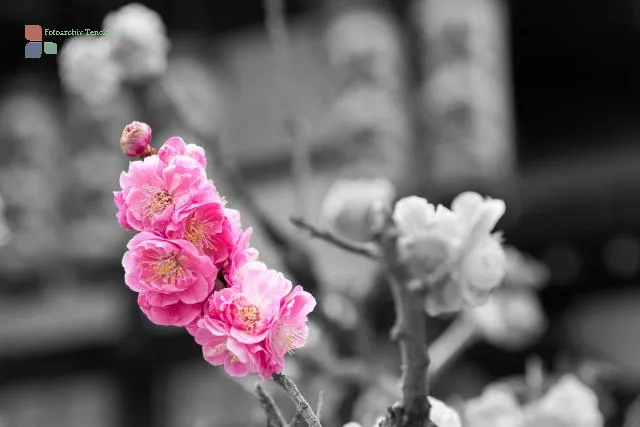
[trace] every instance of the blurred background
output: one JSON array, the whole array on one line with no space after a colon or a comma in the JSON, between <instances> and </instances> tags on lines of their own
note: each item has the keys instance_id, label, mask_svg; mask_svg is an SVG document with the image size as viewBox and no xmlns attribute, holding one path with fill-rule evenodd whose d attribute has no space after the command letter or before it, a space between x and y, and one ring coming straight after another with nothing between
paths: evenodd
<instances>
[{"instance_id":1,"label":"blurred background","mask_svg":"<svg viewBox=\"0 0 640 427\"><path fill-rule=\"evenodd\" d=\"M334 179L384 176L396 182L400 196L415 193L445 204L463 188L506 199L508 213L500 224L507 242L548 265L549 281L539 294L550 325L538 342L515 352L484 342L475 343L432 387L436 397L472 396L493 379L522 373L528 356L535 353L556 370L607 366L606 396L601 402L614 427L640 387L640 105L640 3L635 0L599 1L450 0L332 1L293 0L285 2L290 26L290 56L275 56L265 28L265 10L261 1L169 0L143 3L161 16L171 48L161 79L165 94L146 87L145 97L153 107L140 104L136 85L119 92L109 102L90 104L66 93L60 63L67 36L44 36L58 44L58 54L23 60L21 37L25 23L56 30L101 29L105 15L125 5L126 1L24 0L3 5L0 24L4 38L0 76L0 193L3 203L0 256L0 427L63 426L231 427L263 424L263 413L247 388L204 362L197 347L183 330L155 327L138 313L134 296L124 285L120 260L130 235L117 225L112 193L128 163L117 144L124 124L142 119L153 127L155 145L176 133L236 165L245 182L241 188L210 161L210 174L232 205L243 212L245 225L255 227L254 244L267 264L291 271L291 248L273 236L284 235L301 245L287 218L295 212L319 223L322 200ZM394 374L395 346L385 341L394 317L391 299L373 264L317 241L303 241L313 260L325 317L353 330L361 319L368 319L376 349L359 355ZM344 422L362 414L363 386L342 387L316 367L301 384L312 400L324 389L329 421ZM295 139L304 141L310 164L302 196L291 164L297 152L282 123L293 116L302 126ZM318 321L318 336L309 351L324 355L323 321ZM186 112L187 120L168 107L167 95ZM434 339L450 320L436 321L430 331Z\"/></svg>"}]
</instances>

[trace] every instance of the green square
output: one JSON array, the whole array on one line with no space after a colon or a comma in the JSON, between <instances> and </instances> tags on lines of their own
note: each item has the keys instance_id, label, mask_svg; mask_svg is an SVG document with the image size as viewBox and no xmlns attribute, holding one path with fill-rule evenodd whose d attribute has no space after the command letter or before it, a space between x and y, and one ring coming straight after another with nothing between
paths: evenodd
<instances>
[{"instance_id":1,"label":"green square","mask_svg":"<svg viewBox=\"0 0 640 427\"><path fill-rule=\"evenodd\" d=\"M44 53L47 54L57 54L57 44L54 42L44 42Z\"/></svg>"}]
</instances>

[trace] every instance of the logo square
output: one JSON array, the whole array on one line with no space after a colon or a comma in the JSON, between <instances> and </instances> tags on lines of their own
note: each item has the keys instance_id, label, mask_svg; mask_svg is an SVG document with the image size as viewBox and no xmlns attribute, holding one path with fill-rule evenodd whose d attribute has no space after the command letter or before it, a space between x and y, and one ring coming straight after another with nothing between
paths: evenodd
<instances>
[{"instance_id":1,"label":"logo square","mask_svg":"<svg viewBox=\"0 0 640 427\"><path fill-rule=\"evenodd\" d=\"M47 54L53 55L57 54L57 44L54 42L44 42L44 53Z\"/></svg>"},{"instance_id":2,"label":"logo square","mask_svg":"<svg viewBox=\"0 0 640 427\"><path fill-rule=\"evenodd\" d=\"M25 46L25 58L31 58L29 59L40 58L42 55L43 47L43 43L41 42L28 42Z\"/></svg>"},{"instance_id":3,"label":"logo square","mask_svg":"<svg viewBox=\"0 0 640 427\"><path fill-rule=\"evenodd\" d=\"M42 28L40 25L25 25L25 39L29 41L36 42L41 42L43 37L43 33Z\"/></svg>"}]
</instances>

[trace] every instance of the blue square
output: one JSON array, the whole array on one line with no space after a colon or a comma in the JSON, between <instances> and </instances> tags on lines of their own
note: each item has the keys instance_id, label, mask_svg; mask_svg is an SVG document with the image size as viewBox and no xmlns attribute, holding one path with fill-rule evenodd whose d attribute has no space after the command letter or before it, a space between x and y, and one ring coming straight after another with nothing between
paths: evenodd
<instances>
[{"instance_id":1,"label":"blue square","mask_svg":"<svg viewBox=\"0 0 640 427\"><path fill-rule=\"evenodd\" d=\"M25 46L25 58L41 58L43 49L43 45L42 42L28 42Z\"/></svg>"}]
</instances>

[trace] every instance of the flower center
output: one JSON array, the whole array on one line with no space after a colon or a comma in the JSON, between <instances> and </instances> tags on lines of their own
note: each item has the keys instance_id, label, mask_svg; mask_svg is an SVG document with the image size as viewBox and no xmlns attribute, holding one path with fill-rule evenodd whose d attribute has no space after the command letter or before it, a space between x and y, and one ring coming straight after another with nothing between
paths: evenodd
<instances>
[{"instance_id":1,"label":"flower center","mask_svg":"<svg viewBox=\"0 0 640 427\"><path fill-rule=\"evenodd\" d=\"M153 269L154 273L163 280L166 284L174 285L177 279L181 277L184 273L184 269L180 263L176 254L174 253L161 258L155 262Z\"/></svg>"},{"instance_id":2,"label":"flower center","mask_svg":"<svg viewBox=\"0 0 640 427\"><path fill-rule=\"evenodd\" d=\"M260 320L259 311L258 307L255 305L249 305L249 306L242 308L239 313L245 325L245 331L250 332L254 330L257 322Z\"/></svg>"},{"instance_id":3,"label":"flower center","mask_svg":"<svg viewBox=\"0 0 640 427\"><path fill-rule=\"evenodd\" d=\"M212 228L212 224L204 223L193 217L186 222L185 229L185 239L201 250L207 249L208 250L214 250L215 246L210 235L210 228Z\"/></svg>"},{"instance_id":4,"label":"flower center","mask_svg":"<svg viewBox=\"0 0 640 427\"><path fill-rule=\"evenodd\" d=\"M164 190L154 191L149 199L148 205L146 211L146 215L149 216L162 213L169 206L173 204L173 196L168 192Z\"/></svg>"}]
</instances>

